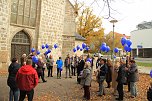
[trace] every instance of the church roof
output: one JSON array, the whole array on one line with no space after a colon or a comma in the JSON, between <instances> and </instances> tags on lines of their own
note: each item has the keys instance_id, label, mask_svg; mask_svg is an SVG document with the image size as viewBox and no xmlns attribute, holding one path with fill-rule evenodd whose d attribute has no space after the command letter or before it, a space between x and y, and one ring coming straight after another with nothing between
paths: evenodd
<instances>
[{"instance_id":1,"label":"church roof","mask_svg":"<svg viewBox=\"0 0 152 101\"><path fill-rule=\"evenodd\" d=\"M75 34L75 39L77 40L86 41L86 38L82 37L80 34L76 33Z\"/></svg>"}]
</instances>

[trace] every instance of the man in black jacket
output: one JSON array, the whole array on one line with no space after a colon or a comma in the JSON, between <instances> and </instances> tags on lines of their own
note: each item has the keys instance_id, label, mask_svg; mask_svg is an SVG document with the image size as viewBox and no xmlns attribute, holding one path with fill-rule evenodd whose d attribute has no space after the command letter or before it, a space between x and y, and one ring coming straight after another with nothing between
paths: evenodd
<instances>
[{"instance_id":1,"label":"man in black jacket","mask_svg":"<svg viewBox=\"0 0 152 101\"><path fill-rule=\"evenodd\" d=\"M98 72L99 77L98 75L99 79L99 91L98 96L100 96L105 95L104 86L103 84L107 73L107 68L108 70L106 63L106 59L101 59L100 61L100 65L97 70L99 73Z\"/></svg>"},{"instance_id":2,"label":"man in black jacket","mask_svg":"<svg viewBox=\"0 0 152 101\"><path fill-rule=\"evenodd\" d=\"M121 59L120 64L118 72L118 75L116 80L118 83L117 88L119 95L119 97L115 99L120 101L124 100L123 99L124 94L123 89L124 82L125 84L127 79L126 77L126 73L125 69L126 65L124 61L122 60Z\"/></svg>"},{"instance_id":3,"label":"man in black jacket","mask_svg":"<svg viewBox=\"0 0 152 101\"><path fill-rule=\"evenodd\" d=\"M78 78L78 75L79 77L81 72L84 68L85 63L82 56L80 56L77 68L77 80L78 84L80 84L81 80L82 79Z\"/></svg>"},{"instance_id":4,"label":"man in black jacket","mask_svg":"<svg viewBox=\"0 0 152 101\"><path fill-rule=\"evenodd\" d=\"M9 67L8 69L9 75L8 74L7 84L10 88L9 99L9 101L13 101L13 97L14 99L14 101L18 101L19 94L19 90L17 86L15 78L18 71L20 67L19 63L18 65L18 60L15 58L13 58L11 62L12 62Z\"/></svg>"}]
</instances>

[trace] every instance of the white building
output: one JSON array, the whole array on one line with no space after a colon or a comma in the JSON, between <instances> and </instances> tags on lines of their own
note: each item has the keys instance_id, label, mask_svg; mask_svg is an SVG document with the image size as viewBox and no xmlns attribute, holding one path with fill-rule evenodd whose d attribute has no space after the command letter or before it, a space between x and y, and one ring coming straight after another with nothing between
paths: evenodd
<instances>
[{"instance_id":1,"label":"white building","mask_svg":"<svg viewBox=\"0 0 152 101\"><path fill-rule=\"evenodd\" d=\"M131 39L133 44L132 45L132 50L133 48L132 54L133 56L144 57L148 57L146 58L152 57L152 22L144 22L137 25L137 30L132 31L131 34Z\"/></svg>"}]
</instances>

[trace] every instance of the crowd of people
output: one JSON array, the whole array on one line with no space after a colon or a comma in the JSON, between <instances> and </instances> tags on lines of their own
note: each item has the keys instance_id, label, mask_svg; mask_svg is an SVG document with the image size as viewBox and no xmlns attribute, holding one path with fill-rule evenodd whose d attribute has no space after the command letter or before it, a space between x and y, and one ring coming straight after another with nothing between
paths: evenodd
<instances>
[{"instance_id":1,"label":"crowd of people","mask_svg":"<svg viewBox=\"0 0 152 101\"><path fill-rule=\"evenodd\" d=\"M40 77L44 83L48 81L45 78L45 71L47 67L48 73L47 77L53 77L53 72L54 64L56 64L57 75L57 79L61 79L63 67L65 67L65 78L72 78L72 76L77 76L77 83L81 85L83 85L82 86L84 90L84 96L83 96L85 100L90 100L90 90L93 73L95 73L97 82L99 85L99 91L97 91L98 96L102 96L106 95L104 84L105 80L107 85L106 89L107 88L111 88L111 86L114 90L112 95L117 96L119 97L115 100L123 101L124 97L123 85L128 85L128 92L130 92L131 96L129 97L133 98L137 97L138 93L136 84L139 80L138 72L138 68L136 64L135 60L128 57L124 58L116 58L114 62L114 63L110 60L112 59L107 59L99 56L96 62L93 56L92 58L89 53L88 56L84 57L85 56L70 56L69 53L63 62L61 56L55 63L52 55L47 56L49 55L44 54L38 58L38 62L34 64L31 57L35 55L33 53L27 56L24 53L21 58L21 63L18 63L18 59L17 58L13 58L11 63L8 69L9 74L8 78L7 83L10 88L9 101L20 101L24 101L26 95L28 99L28 101L32 101L33 99L34 93L34 89L39 82ZM147 93L147 100L152 101L152 82L148 92ZM96 63L96 69L93 69L94 65L93 65L95 61Z\"/></svg>"}]
</instances>

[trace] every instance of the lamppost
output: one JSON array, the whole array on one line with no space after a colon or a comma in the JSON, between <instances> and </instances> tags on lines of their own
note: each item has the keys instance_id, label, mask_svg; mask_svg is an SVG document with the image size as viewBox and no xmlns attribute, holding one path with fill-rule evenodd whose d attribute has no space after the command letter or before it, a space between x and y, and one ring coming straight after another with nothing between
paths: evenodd
<instances>
[{"instance_id":1,"label":"lamppost","mask_svg":"<svg viewBox=\"0 0 152 101\"><path fill-rule=\"evenodd\" d=\"M114 44L114 40L115 36L114 35L114 31L115 23L119 22L116 20L112 20L109 22L113 24L113 38L112 36L113 42L112 47L113 51L112 52L112 66L113 64L112 74L113 76L114 71L114 49L115 45ZM112 75L112 83L114 83L113 77Z\"/></svg>"}]
</instances>

